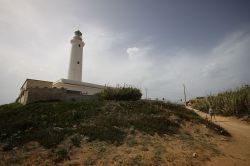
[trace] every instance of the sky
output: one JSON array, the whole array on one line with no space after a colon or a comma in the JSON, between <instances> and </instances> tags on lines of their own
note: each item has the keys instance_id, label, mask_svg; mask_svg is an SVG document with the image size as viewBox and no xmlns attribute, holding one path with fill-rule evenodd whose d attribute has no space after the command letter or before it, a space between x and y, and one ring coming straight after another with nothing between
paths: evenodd
<instances>
[{"instance_id":1,"label":"sky","mask_svg":"<svg viewBox=\"0 0 250 166\"><path fill-rule=\"evenodd\" d=\"M0 104L13 102L18 97L21 86L26 78L52 81L56 81L62 78L67 78L71 46L70 41L73 37L74 31L78 29L82 32L85 45L83 49L83 81L93 83L112 86L127 85L140 88L145 99L145 89L148 89L148 98L165 98L172 101L183 99L183 84L185 84L188 100L197 96L203 96L242 86L250 83L250 0L244 0L52 0L0 0L0 100Z\"/></svg>"}]
</instances>

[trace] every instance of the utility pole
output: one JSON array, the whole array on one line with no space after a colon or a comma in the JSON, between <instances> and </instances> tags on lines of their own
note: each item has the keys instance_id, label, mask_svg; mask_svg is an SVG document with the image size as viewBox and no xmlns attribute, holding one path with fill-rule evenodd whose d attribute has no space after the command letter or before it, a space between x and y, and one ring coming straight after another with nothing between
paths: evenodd
<instances>
[{"instance_id":1,"label":"utility pole","mask_svg":"<svg viewBox=\"0 0 250 166\"><path fill-rule=\"evenodd\" d=\"M184 91L184 95L185 105L186 107L186 88L184 83L183 85Z\"/></svg>"},{"instance_id":2,"label":"utility pole","mask_svg":"<svg viewBox=\"0 0 250 166\"><path fill-rule=\"evenodd\" d=\"M147 99L147 93L148 89L147 88L145 89L146 93L146 101Z\"/></svg>"}]
</instances>

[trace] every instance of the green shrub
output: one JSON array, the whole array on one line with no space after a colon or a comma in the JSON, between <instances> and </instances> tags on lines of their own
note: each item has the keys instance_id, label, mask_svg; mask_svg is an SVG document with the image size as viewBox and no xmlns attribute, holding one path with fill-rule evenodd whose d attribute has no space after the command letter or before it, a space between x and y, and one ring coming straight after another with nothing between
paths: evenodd
<instances>
[{"instance_id":1,"label":"green shrub","mask_svg":"<svg viewBox=\"0 0 250 166\"><path fill-rule=\"evenodd\" d=\"M107 110L111 107L106 107L105 114L101 114L95 119L95 123L99 125L110 126L116 126L122 128L129 128L132 126L137 130L147 133L152 135L156 133L160 135L165 134L172 134L177 132L179 127L179 125L175 123L168 120L168 118L170 114L164 110L157 110L156 107L149 102L143 101L131 101L123 102L125 101L121 101L116 103L118 108L120 107L124 109L114 110Z\"/></svg>"},{"instance_id":2,"label":"green shrub","mask_svg":"<svg viewBox=\"0 0 250 166\"><path fill-rule=\"evenodd\" d=\"M216 113L228 116L230 115L234 115L239 116L247 114L248 116L250 113L250 88L247 84L245 86L231 90L220 93L216 95L210 95L203 99L197 100L193 107L199 110L206 112L208 112L209 107L213 107Z\"/></svg>"},{"instance_id":3,"label":"green shrub","mask_svg":"<svg viewBox=\"0 0 250 166\"><path fill-rule=\"evenodd\" d=\"M93 102L87 101L89 102L46 102L29 104L24 106L20 106L15 103L6 105L0 106L0 142L4 142L6 144L5 149L9 150L16 146L21 146L26 143L32 140L37 141L46 148L50 148L55 146L67 137L77 132L71 127L82 122L88 121L92 116L96 116L104 103L102 102Z\"/></svg>"},{"instance_id":4,"label":"green shrub","mask_svg":"<svg viewBox=\"0 0 250 166\"><path fill-rule=\"evenodd\" d=\"M141 98L142 94L140 90L136 88L130 87L119 87L115 88L107 87L98 95L105 100L127 100L125 101L134 100L139 100Z\"/></svg>"},{"instance_id":5,"label":"green shrub","mask_svg":"<svg viewBox=\"0 0 250 166\"><path fill-rule=\"evenodd\" d=\"M111 143L116 143L120 144L122 142L126 135L125 136L125 132L124 132L118 128L111 126L106 126L90 125L86 125L81 128L80 133L88 137L89 137L88 141L98 140L101 141L105 141Z\"/></svg>"}]
</instances>

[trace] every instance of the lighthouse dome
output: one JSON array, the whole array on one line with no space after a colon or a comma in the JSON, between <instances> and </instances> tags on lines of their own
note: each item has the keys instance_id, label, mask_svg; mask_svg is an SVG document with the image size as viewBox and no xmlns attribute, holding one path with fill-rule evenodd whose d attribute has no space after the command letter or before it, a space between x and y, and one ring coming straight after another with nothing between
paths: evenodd
<instances>
[{"instance_id":1,"label":"lighthouse dome","mask_svg":"<svg viewBox=\"0 0 250 166\"><path fill-rule=\"evenodd\" d=\"M78 29L76 32L75 30L75 35L78 36L82 36L82 34Z\"/></svg>"}]
</instances>

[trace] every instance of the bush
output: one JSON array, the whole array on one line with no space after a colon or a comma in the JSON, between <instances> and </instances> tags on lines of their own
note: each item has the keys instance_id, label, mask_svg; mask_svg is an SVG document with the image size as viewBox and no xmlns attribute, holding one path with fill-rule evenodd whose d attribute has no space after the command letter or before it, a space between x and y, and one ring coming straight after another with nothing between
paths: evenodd
<instances>
[{"instance_id":1,"label":"bush","mask_svg":"<svg viewBox=\"0 0 250 166\"><path fill-rule=\"evenodd\" d=\"M117 106L115 107L122 108L124 109L114 110L116 109L111 109L107 105L105 112L105 114L101 114L95 119L95 123L101 126L116 126L120 128L128 128L132 127L135 129L151 135L153 135L156 133L160 135L167 134L172 134L177 132L179 127L181 127L179 125L168 120L169 114L169 113L164 110L157 110L155 106L148 102L144 101L129 101L125 102L123 101L119 101L121 102L117 102ZM109 103L112 105L114 104Z\"/></svg>"},{"instance_id":2,"label":"bush","mask_svg":"<svg viewBox=\"0 0 250 166\"><path fill-rule=\"evenodd\" d=\"M213 107L216 112L216 113L221 114L226 116L231 115L242 116L240 115L250 114L250 87L247 85L244 86L236 89L223 92L216 95L212 95L208 96L204 99L196 100L196 103L192 106L196 109L206 112L208 112L209 107Z\"/></svg>"},{"instance_id":3,"label":"bush","mask_svg":"<svg viewBox=\"0 0 250 166\"><path fill-rule=\"evenodd\" d=\"M133 101L138 100L141 98L142 94L140 90L136 88L130 87L119 87L115 88L107 87L98 95L105 100L117 100L115 101L124 100L128 101L135 100Z\"/></svg>"},{"instance_id":4,"label":"bush","mask_svg":"<svg viewBox=\"0 0 250 166\"><path fill-rule=\"evenodd\" d=\"M116 143L120 144L123 140L125 136L125 133L121 130L118 128L111 126L104 126L90 125L86 125L81 127L80 133L88 137L89 138L88 141L98 140L101 141L105 141L111 143Z\"/></svg>"}]
</instances>

